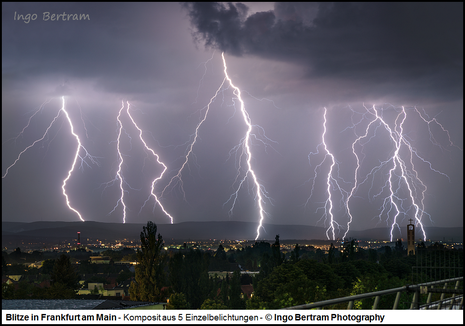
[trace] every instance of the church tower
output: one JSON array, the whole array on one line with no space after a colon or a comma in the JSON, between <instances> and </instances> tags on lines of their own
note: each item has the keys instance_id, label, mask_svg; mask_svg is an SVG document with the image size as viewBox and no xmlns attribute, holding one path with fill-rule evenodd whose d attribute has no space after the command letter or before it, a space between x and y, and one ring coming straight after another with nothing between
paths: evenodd
<instances>
[{"instance_id":1,"label":"church tower","mask_svg":"<svg viewBox=\"0 0 465 326\"><path fill-rule=\"evenodd\" d=\"M408 243L407 250L408 255L415 255L415 242L414 225L412 219L410 219L409 222L410 222L407 226L407 239Z\"/></svg>"}]
</instances>

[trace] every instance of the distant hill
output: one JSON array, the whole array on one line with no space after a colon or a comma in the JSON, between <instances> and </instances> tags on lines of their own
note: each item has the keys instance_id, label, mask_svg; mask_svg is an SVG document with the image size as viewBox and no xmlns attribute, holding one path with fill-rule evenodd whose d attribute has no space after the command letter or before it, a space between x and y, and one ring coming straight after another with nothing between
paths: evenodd
<instances>
[{"instance_id":1,"label":"distant hill","mask_svg":"<svg viewBox=\"0 0 465 326\"><path fill-rule=\"evenodd\" d=\"M16 222L2 222L2 246L23 241L29 242L62 240L73 241L77 238L77 231L81 232L81 239L89 238L102 240L139 239L140 232L145 224L121 223L106 223L89 221L85 222L52 222L43 221L30 223ZM234 240L255 240L257 223L225 221L227 222L187 222L175 224L158 224L158 231L164 239L183 240L204 240L211 239ZM260 233L259 240L273 241L278 233L281 240L326 240L326 228L321 227L297 225L281 225L265 224ZM463 241L463 227L449 228L436 228L426 228L427 238L436 241L446 240ZM349 231L346 237L362 240L389 240L390 228L378 228L361 231ZM421 234L417 228L415 239L421 238ZM406 239L406 231L404 226L401 237Z\"/></svg>"},{"instance_id":2,"label":"distant hill","mask_svg":"<svg viewBox=\"0 0 465 326\"><path fill-rule=\"evenodd\" d=\"M426 237L432 241L452 241L450 240L456 241L463 242L463 227L448 228L434 227L425 227ZM350 238L349 237L361 240L368 240L372 239L383 240L389 240L390 228L375 228L361 231L349 231L346 237ZM419 239L423 237L421 230L418 228L416 228L415 233L415 239ZM401 236L405 241L407 238L407 231L405 225L401 230Z\"/></svg>"}]
</instances>

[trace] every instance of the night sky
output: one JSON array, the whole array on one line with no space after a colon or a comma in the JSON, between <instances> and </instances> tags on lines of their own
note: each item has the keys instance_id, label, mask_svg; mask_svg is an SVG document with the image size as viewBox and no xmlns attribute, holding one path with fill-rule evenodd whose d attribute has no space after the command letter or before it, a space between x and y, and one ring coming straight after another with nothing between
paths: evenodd
<instances>
[{"instance_id":1,"label":"night sky","mask_svg":"<svg viewBox=\"0 0 465 326\"><path fill-rule=\"evenodd\" d=\"M359 157L358 186L349 203L353 229L391 226L394 216L386 182L396 152L395 143L380 120L373 123L365 138L355 145L357 156L352 153L352 145L374 118L374 106L393 130L400 131L399 121L405 118L402 128L405 141L400 151L416 204L425 209L420 221L426 226L463 227L463 5L459 3L285 3L136 3L2 3L2 176L2 221L79 221L78 215L67 207L61 188L71 166L78 145L62 112L42 140L26 151L15 165L6 171L24 149L42 136L60 110L63 96L76 133L97 164L79 161L66 186L71 205L88 221L123 222L119 179L115 179L119 164L117 149L118 111L129 100L132 117L143 131L142 137L168 167L164 177L155 184L155 193L159 195L181 168L197 125L204 117L207 105L224 79L222 51L227 63L229 77L240 90L253 127L250 143L252 168L270 200L264 200L265 223L330 226L324 208L328 195L327 181L332 162L322 143L326 110L325 142L335 161L330 180L333 219L341 226L338 236L347 228L348 214L344 204L355 183L356 162ZM184 193L175 179L159 200L177 223L191 221L250 221L258 224L259 214L254 182L249 174L238 193L234 210L229 214L232 202L225 203L236 190L246 172L246 158L238 147L247 131L237 96L226 82L209 109L182 176ZM127 113L123 110L120 143L128 223L169 223L169 219L154 202L153 197L141 211L153 181L164 169L144 147ZM393 173L393 186L397 191L395 201L402 211L397 220L402 228L416 215L399 166ZM409 154L406 143L413 147L413 155Z\"/></svg>"}]
</instances>

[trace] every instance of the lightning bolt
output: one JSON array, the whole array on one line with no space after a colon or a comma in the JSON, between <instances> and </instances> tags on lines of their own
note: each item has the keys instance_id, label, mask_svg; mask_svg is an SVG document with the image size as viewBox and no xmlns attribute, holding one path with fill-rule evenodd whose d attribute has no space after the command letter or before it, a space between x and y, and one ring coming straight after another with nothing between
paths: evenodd
<instances>
[{"instance_id":1,"label":"lightning bolt","mask_svg":"<svg viewBox=\"0 0 465 326\"><path fill-rule=\"evenodd\" d=\"M402 144L406 144L412 157L412 152L416 153L404 137L403 126L407 116L404 106L395 119L395 127L393 131L383 118L379 115L375 106L372 107L376 118L380 120L389 134L389 136L395 145L395 149L394 153L390 159L393 165L389 172L389 177L387 181L389 184L389 201L391 204L387 214L389 214L394 205L395 213L391 227L390 236L391 242L393 239L393 232L395 227L399 228L397 221L397 219L400 213L399 207L396 203L395 198L402 206L403 200L397 195L397 191L400 187L400 181L403 180L408 190L411 203L415 209L415 220L420 225L425 242L426 240L426 234L422 223L420 214L423 210L418 205L414 196L412 186L407 177L408 173L406 164L401 158L399 154ZM394 171L399 168L401 173L399 182L398 183L398 188L394 190L393 185ZM419 176L414 168L413 161L410 160L411 163L416 176ZM424 187L422 199L423 200L426 187ZM385 210L385 206L384 204L380 216ZM423 186L425 185L418 179ZM400 118L400 123L397 122Z\"/></svg>"},{"instance_id":2,"label":"lightning bolt","mask_svg":"<svg viewBox=\"0 0 465 326\"><path fill-rule=\"evenodd\" d=\"M226 78L224 78L222 82L216 91L214 96L210 100L206 107L205 113L203 117L196 127L193 136L193 140L189 146L182 165L178 171L177 174L172 177L169 182L164 188L160 196L162 198L165 192L172 184L174 185L179 184L182 193L185 201L187 202L186 197L185 190L184 192L182 177L182 173L185 167L188 166L189 158L192 155L194 155L193 150L194 145L197 141L200 127L207 118L211 105L214 101L221 90L225 82Z\"/></svg>"},{"instance_id":3,"label":"lightning bolt","mask_svg":"<svg viewBox=\"0 0 465 326\"><path fill-rule=\"evenodd\" d=\"M124 195L127 190L124 190L124 185L126 185L133 190L141 190L131 187L126 181L122 173L123 157L121 150L121 141L122 131L124 131L131 141L132 139L129 134L124 130L123 123L121 119L121 116L125 107L123 100L122 102L122 106L119 111L117 118L118 132L117 140L118 164L118 169L114 179L106 183L105 189L119 180L119 186L121 194L115 206L109 214L113 213L120 204L123 206L123 223L126 223L127 211L127 207L124 201ZM156 159L158 164L163 166L163 170L159 176L152 181L150 194L140 209L139 213L140 213L152 196L155 200L155 205L159 204L165 215L169 217L171 224L173 223L173 218L166 210L155 193L155 185L164 175L168 167L161 161L159 155L154 150L150 148L142 137L143 133L142 129L137 124L130 112L130 103L127 101L126 109L126 113L132 123L139 132L139 139L147 151L151 152Z\"/></svg>"},{"instance_id":4,"label":"lightning bolt","mask_svg":"<svg viewBox=\"0 0 465 326\"><path fill-rule=\"evenodd\" d=\"M15 160L6 170L2 178L5 178L7 175L10 169L11 168L19 161L21 157L27 150L31 148L37 143L43 140L46 136L49 130L52 126L59 116L61 112L61 110L59 110L57 115L53 118L52 122L50 123L42 137L36 140L30 145L26 147L23 151L21 151ZM26 127L25 127L21 133L25 130ZM29 119L28 126L30 121Z\"/></svg>"},{"instance_id":5,"label":"lightning bolt","mask_svg":"<svg viewBox=\"0 0 465 326\"><path fill-rule=\"evenodd\" d=\"M80 213L74 208L70 204L68 196L66 193L66 184L70 177L75 167L78 158L81 158L81 162L84 162L85 158L89 158L92 163L97 164L97 163L94 159L88 152L83 145L82 145L78 135L74 131L74 127L68 113L65 108L65 101L64 96L62 98L63 104L61 109L64 113L70 125L71 134L75 137L78 144L75 154L73 162L71 168L68 172L67 177L63 181L62 190L66 200L67 205L69 209L73 211L77 214L81 221L84 221ZM81 147L85 152L84 158L80 157L79 154Z\"/></svg>"},{"instance_id":6,"label":"lightning bolt","mask_svg":"<svg viewBox=\"0 0 465 326\"><path fill-rule=\"evenodd\" d=\"M183 163L177 173L171 178L169 182L164 188L160 196L161 198L169 187L175 185L179 185L185 201L187 201L185 192L183 188L182 174L184 169L188 166L190 157L194 156L193 149L199 137L199 131L202 125L206 120L211 108L212 104L218 96L218 94L224 90L223 88L227 80L232 89L235 97L239 100L241 113L244 121L247 127L247 131L240 143L232 150L237 152L241 147L242 149L239 160L245 155L246 156L247 170L244 177L240 181L237 189L225 204L233 199L232 206L228 213L231 214L235 205L238 193L248 176L251 176L256 189L256 197L259 207L259 224L257 228L257 240L260 234L260 230L263 226L263 221L266 214L263 207L263 197L269 198L264 187L261 186L251 164L252 154L250 147L251 139L251 135L263 143L252 131L253 127L259 128L265 138L271 140L265 134L263 130L260 126L252 125L251 120L248 113L245 109L244 101L242 99L240 89L234 85L228 75L226 61L223 52L222 57L225 76L215 93L210 99L208 103L204 108L205 112L199 123L197 125L193 134L191 135L192 141L188 147ZM238 172L235 183L238 179L242 168L239 164ZM205 64L213 58L213 55Z\"/></svg>"},{"instance_id":7,"label":"lightning bolt","mask_svg":"<svg viewBox=\"0 0 465 326\"><path fill-rule=\"evenodd\" d=\"M410 210L414 210L414 219L420 227L424 240L426 240L426 235L422 221L424 215L431 217L424 209L425 194L428 188L420 178L413 159L419 160L429 166L430 170L451 180L448 175L434 168L430 162L422 157L412 145L405 135L404 126L407 116L407 111L404 106L399 109L393 108L396 112L393 128L375 106L369 109L364 105L365 111L361 120L355 123L352 118L352 128L358 125L368 116L372 116L365 128L364 132L360 136L355 133L356 139L352 142L351 149L356 161L356 166L354 172L354 181L350 191L346 192L339 185L333 174L333 168L337 166L334 157L329 151L325 141L325 135L327 130L326 109L324 115L322 142L318 145L316 153L310 153L309 158L313 155L319 154L319 147L323 146L326 152L324 159L314 169L315 174L309 199L313 193L318 170L328 157L332 161L326 182L327 186L327 199L324 206L325 212L323 216L329 218L330 226L326 233L328 238L328 231L332 229L334 238L334 228L335 218L332 212L333 206L330 184L332 181L345 199L345 207L348 218L347 227L342 239L346 237L354 217L351 210L350 202L361 185L367 182L371 178L372 182L368 191L370 195L374 186L374 176L381 171L387 169L384 183L379 192L373 195L373 199L380 197L387 192L383 200L378 217L380 221L383 215L387 216L387 224L391 220L390 237L392 242L395 228L399 229L399 218L401 214L408 215ZM387 159L374 166L363 178L360 174L361 163L360 154L356 147L363 146L376 137L384 137L378 129L380 128L386 130L388 139L392 145L392 149L386 149L385 153L390 153ZM435 123L447 134L450 146L460 148L453 143L447 130L435 119L426 119L417 108L413 108L427 125L431 142L437 146L442 147L435 138L430 128L430 124ZM368 138L370 130L374 130L374 134ZM367 154L362 151L364 156Z\"/></svg>"},{"instance_id":8,"label":"lightning bolt","mask_svg":"<svg viewBox=\"0 0 465 326\"><path fill-rule=\"evenodd\" d=\"M129 117L133 124L139 132L139 138L144 145L147 151L151 152L153 156L155 156L156 160L159 165L163 166L163 170L159 176L152 181L151 188L151 193L147 199L142 207L143 208L152 195L155 200L156 204L158 204L166 216L168 216L172 225L173 223L173 218L166 210L159 200L156 194L154 193L155 185L160 179L162 179L167 169L167 167L164 163L160 161L159 155L151 148L147 145L142 136L143 132L139 127L133 118L130 112L130 105L127 101L127 113Z\"/></svg>"},{"instance_id":9,"label":"lightning bolt","mask_svg":"<svg viewBox=\"0 0 465 326\"><path fill-rule=\"evenodd\" d=\"M450 136L449 131L444 128L442 124L438 122L435 118L428 120L424 118L420 111L415 107L415 110L419 115L422 120L428 124L428 130L430 137L431 142L435 145L440 147L442 150L442 147L438 141L435 138L430 128L430 124L434 122L437 125L442 129L442 131L446 133L449 141L450 146L453 146L457 148L461 151L463 151L463 149L453 143Z\"/></svg>"},{"instance_id":10,"label":"lightning bolt","mask_svg":"<svg viewBox=\"0 0 465 326\"><path fill-rule=\"evenodd\" d=\"M241 158L244 153L246 156L247 170L244 177L240 182L236 192L233 194L234 198L231 210L233 209L238 195L238 193L247 177L251 174L255 188L255 194L259 207L259 224L257 228L257 234L255 240L259 239L260 230L263 226L263 221L266 213L263 207L263 203L264 201L262 195L266 197L266 191L260 184L251 164L252 154L250 149L252 126L250 117L247 111L246 111L244 102L242 99L240 89L233 84L227 72L227 65L223 52L222 57L223 61L225 78L228 80L230 86L234 89L233 94L236 96L240 103L240 109L244 122L247 126L247 131L241 142L242 151Z\"/></svg>"},{"instance_id":11,"label":"lightning bolt","mask_svg":"<svg viewBox=\"0 0 465 326\"><path fill-rule=\"evenodd\" d=\"M42 137L36 140L30 145L26 147L23 151L21 151L13 163L6 169L5 173L2 178L6 177L10 169L19 161L21 157L26 151L45 138L53 124L54 124L62 112L64 113L69 123L71 133L75 138L78 144L76 150L71 168L68 172L67 177L63 181L62 188L62 192L65 198L66 203L69 209L77 214L81 221L84 221L81 214L77 210L71 206L68 196L66 192L66 185L72 174L76 165L78 158L82 159L81 160L81 168L84 163L89 166L89 165L86 161L87 158L93 164L99 165L93 156L91 156L87 150L82 144L80 140L78 135L74 131L74 127L65 106L65 99L62 95L62 106L49 125L46 129ZM48 100L41 105L41 106L29 119L27 124L22 130L19 135L14 139L17 139L23 133L30 124L31 120L37 113L43 109L44 105L50 102L50 100ZM85 153L84 157L80 157L79 153L82 149Z\"/></svg>"},{"instance_id":12,"label":"lightning bolt","mask_svg":"<svg viewBox=\"0 0 465 326\"><path fill-rule=\"evenodd\" d=\"M4 144L14 139L16 141L19 137L23 135L24 131L28 128L33 117L38 113L42 111L45 105L49 103L52 99L53 98L48 99L43 103L41 105L34 113L30 116L26 125L19 134L15 137L9 139L2 143Z\"/></svg>"},{"instance_id":13,"label":"lightning bolt","mask_svg":"<svg viewBox=\"0 0 465 326\"><path fill-rule=\"evenodd\" d=\"M340 185L338 179L340 179L345 182L339 175L335 176L333 172L336 167L338 169L339 166L335 159L334 155L329 150L325 138L327 131L327 110L325 107L323 116L324 120L323 125L322 142L317 147L317 152L311 152L308 156L309 162L311 166L311 155L319 155L319 147L324 147L325 154L321 162L314 167L314 175L310 195L306 202L307 205L313 194L316 180L318 177L318 170L325 162L329 157L330 165L326 180L326 188L327 198L324 203L323 207L319 207L317 211L323 208L324 212L320 220L324 218L326 222L329 218L329 226L326 231L326 235L328 240L330 239L329 232L331 231L333 240L336 239L335 229L340 227L340 225L334 218L333 210L332 187L339 191L342 199L346 196L346 192Z\"/></svg>"},{"instance_id":14,"label":"lightning bolt","mask_svg":"<svg viewBox=\"0 0 465 326\"><path fill-rule=\"evenodd\" d=\"M346 200L346 205L347 213L349 217L349 220L347 224L347 229L343 236L343 240L344 238L345 240L348 230L349 232L351 221L352 223L353 217L350 210L349 202L358 186L357 181L358 183L358 171L360 167L360 160L358 155L355 149L356 144L360 142L362 139L367 137L369 130L371 126L377 119L373 119L368 125L366 128L365 134L361 136L358 137L352 144L352 151L354 155L356 158L356 168L354 174L354 185L351 190Z\"/></svg>"},{"instance_id":15,"label":"lightning bolt","mask_svg":"<svg viewBox=\"0 0 465 326\"><path fill-rule=\"evenodd\" d=\"M118 162L119 160L118 169L115 178L111 181L106 184L113 183L119 180L119 186L121 191L121 195L113 209L109 214L113 213L116 209L120 203L123 207L123 224L126 220L126 206L124 200L124 195L125 191L123 187L124 180L121 174L122 167L123 161L123 157L120 146L121 136L123 129L123 125L121 119L121 114L124 108L124 102L122 102L122 106L118 113L117 120L119 128L118 131L117 142Z\"/></svg>"}]
</instances>

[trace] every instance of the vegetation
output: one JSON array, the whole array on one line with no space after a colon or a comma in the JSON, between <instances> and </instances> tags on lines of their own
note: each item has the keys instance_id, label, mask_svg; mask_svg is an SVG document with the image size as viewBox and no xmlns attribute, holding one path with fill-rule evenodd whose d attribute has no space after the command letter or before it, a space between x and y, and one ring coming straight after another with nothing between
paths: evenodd
<instances>
[{"instance_id":1,"label":"vegetation","mask_svg":"<svg viewBox=\"0 0 465 326\"><path fill-rule=\"evenodd\" d=\"M167 256L162 252L163 246L163 237L159 234L157 235L157 225L149 220L140 235L141 245L141 250L137 250L137 263L135 270L135 275L136 281L132 283L130 289L129 288L131 300L140 301L160 302L164 300L164 295L162 288L165 278L165 272L164 270Z\"/></svg>"},{"instance_id":2,"label":"vegetation","mask_svg":"<svg viewBox=\"0 0 465 326\"><path fill-rule=\"evenodd\" d=\"M71 263L69 256L62 254L58 259L50 261L45 264L46 271L50 273L50 286L41 288L40 283L44 279L40 278L36 278L36 282L28 282L24 277L18 284L12 284L2 283L2 299L23 299L27 298L34 299L65 299L74 298L79 287L79 277ZM24 272L17 275L24 275L28 277L38 276L36 272L37 268L24 268L23 264L11 265L8 272Z\"/></svg>"},{"instance_id":3,"label":"vegetation","mask_svg":"<svg viewBox=\"0 0 465 326\"><path fill-rule=\"evenodd\" d=\"M131 300L158 302L168 302L167 309L277 309L335 298L405 286L410 284L455 277L451 274L438 274L441 270L463 271L463 250L442 250L440 242L427 247L420 242L415 256L408 256L402 241L398 240L393 247L385 246L376 250L359 248L356 239L350 239L337 249L332 243L327 253L322 250L297 244L285 254L281 250L280 238L277 234L273 244L259 240L250 246L236 250L226 250L221 244L216 251L203 251L196 248L187 248L186 243L180 250L167 252L163 248L163 239L154 223L148 222L141 233L141 247L136 251L127 248L119 251L108 250L102 253L116 261L134 259L138 262L133 273L125 266L112 263L103 265L92 264L87 257L74 258L75 263L71 263L71 256L63 254L59 257L47 259L39 251L27 255L18 248L10 254L2 253L2 275L24 275L20 282L2 285L2 299L34 298L74 298L78 285L78 275L88 275L83 285L90 283L109 284L108 273L114 275L111 282L128 282L133 280L129 289ZM395 299L395 295L381 296L378 308L390 310ZM354 302L354 309L370 309L374 299L365 299ZM413 294L404 292L401 296L399 308L409 308ZM20 262L33 261L39 257L42 261L42 267L27 267ZM437 261L447 261L447 265L439 268L422 268L418 265L429 266ZM333 309L346 309L347 303L327 307ZM257 271L257 274L240 274L241 269ZM211 270L216 271L215 275L208 275ZM248 296L253 289L253 297ZM43 283L50 279L49 285ZM433 294L433 301L437 299Z\"/></svg>"},{"instance_id":4,"label":"vegetation","mask_svg":"<svg viewBox=\"0 0 465 326\"><path fill-rule=\"evenodd\" d=\"M166 309L186 309L189 307L184 294L182 293L173 293L175 294L171 294L168 301L169 301L166 307Z\"/></svg>"}]
</instances>

